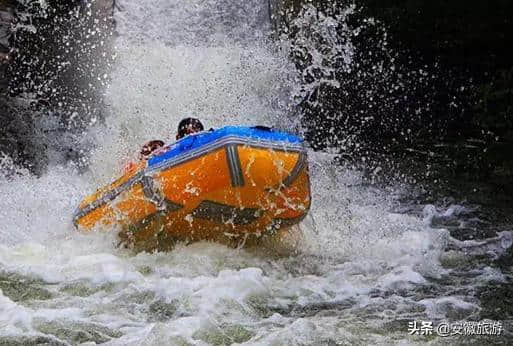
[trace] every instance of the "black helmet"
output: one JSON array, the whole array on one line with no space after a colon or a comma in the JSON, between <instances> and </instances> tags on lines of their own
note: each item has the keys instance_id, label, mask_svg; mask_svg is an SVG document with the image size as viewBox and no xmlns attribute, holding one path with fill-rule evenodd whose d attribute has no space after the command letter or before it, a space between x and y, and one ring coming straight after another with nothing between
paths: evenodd
<instances>
[{"instance_id":1,"label":"black helmet","mask_svg":"<svg viewBox=\"0 0 513 346\"><path fill-rule=\"evenodd\" d=\"M203 131L204 129L203 125L199 119L193 118L183 118L178 125L178 128L176 138L177 140L182 138L190 134Z\"/></svg>"}]
</instances>

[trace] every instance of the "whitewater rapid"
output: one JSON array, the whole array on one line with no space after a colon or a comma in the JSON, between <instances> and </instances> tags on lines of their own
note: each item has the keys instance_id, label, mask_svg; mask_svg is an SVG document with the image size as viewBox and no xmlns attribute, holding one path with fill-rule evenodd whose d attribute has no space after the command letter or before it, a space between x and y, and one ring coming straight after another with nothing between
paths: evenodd
<instances>
[{"instance_id":1,"label":"whitewater rapid","mask_svg":"<svg viewBox=\"0 0 513 346\"><path fill-rule=\"evenodd\" d=\"M157 1L119 0L116 15L118 35L113 56L115 66L105 98L107 116L104 123L92 125L87 135L94 142L87 172L81 172L72 165L50 167L45 175L36 178L23 170L0 179L0 340L13 343L40 340L56 344L160 345L283 344L380 344L400 340L407 344L423 341L407 336L407 320L412 318L439 319L455 312L470 315L480 310L478 301L447 284L446 290L434 285L452 272L441 264L449 237L447 230L432 227L430 217L450 211L427 208L422 216L393 212L399 203L396 194L367 185L359 172L333 164L333 154L310 152L313 203L310 215L300 226L302 236L293 254L276 256L263 249L234 249L211 243L181 244L169 253L136 253L118 247L114 232L76 233L70 216L82 197L118 175L124 161L132 156L143 142L157 137L172 142L178 120L189 115L201 118L207 128L235 124L250 125L261 124L299 131L299 120L293 115L295 70L278 44L269 41L268 3L254 0L242 2L225 0L193 1ZM500 272L488 267L468 285L502 279ZM442 293L433 296L422 292L431 289ZM12 168L7 158L1 165ZM394 328L392 321L405 321ZM467 255L457 252L459 260Z\"/></svg>"},{"instance_id":2,"label":"whitewater rapid","mask_svg":"<svg viewBox=\"0 0 513 346\"><path fill-rule=\"evenodd\" d=\"M0 248L0 279L4 293L0 298L0 324L3 337L46 335L73 344L82 341L107 342L112 345L170 344L229 344L233 342L246 342L250 344L315 343L327 339L357 341L368 326L359 319L384 319L417 310L429 303L398 295L401 290L411 290L426 283L429 278L439 278L445 271L440 265L439 258L448 232L432 229L421 218L387 212L392 203L383 192L357 184L361 181L358 174L330 166L331 156L312 153L313 213L301 226L303 237L295 255L275 256L262 249L233 249L210 243L180 245L170 253L135 253L117 247L114 233L79 234L72 228L69 215L83 193L76 186L86 186L87 177L74 175L69 168L56 169L40 179L22 176L0 185L7 204L18 200L19 209L7 211L2 207L2 244ZM477 305L463 301L461 297L451 297L449 306L464 309L477 309ZM437 300L429 304L435 318L446 302L437 309ZM21 287L23 292L14 292L13 287Z\"/></svg>"}]
</instances>

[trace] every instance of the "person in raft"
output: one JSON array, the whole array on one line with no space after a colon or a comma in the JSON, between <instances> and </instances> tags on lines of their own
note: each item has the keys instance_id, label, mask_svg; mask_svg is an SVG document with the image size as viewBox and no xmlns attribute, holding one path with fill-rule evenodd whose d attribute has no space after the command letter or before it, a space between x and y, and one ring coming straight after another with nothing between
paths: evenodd
<instances>
[{"instance_id":1,"label":"person in raft","mask_svg":"<svg viewBox=\"0 0 513 346\"><path fill-rule=\"evenodd\" d=\"M163 146L166 144L161 140L152 140L145 143L140 151L138 161L129 161L124 167L123 172L127 173L136 168L139 162L143 160L148 160L154 155L164 151L167 147ZM193 118L184 118L179 122L176 138L177 141L191 134L202 132L204 129L203 125L199 119Z\"/></svg>"}]
</instances>

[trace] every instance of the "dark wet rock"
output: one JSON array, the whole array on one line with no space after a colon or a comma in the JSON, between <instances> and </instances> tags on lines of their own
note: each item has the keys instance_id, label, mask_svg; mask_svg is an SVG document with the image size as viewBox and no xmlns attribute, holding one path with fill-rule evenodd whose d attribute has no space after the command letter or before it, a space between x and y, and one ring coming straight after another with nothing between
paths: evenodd
<instances>
[{"instance_id":1,"label":"dark wet rock","mask_svg":"<svg viewBox=\"0 0 513 346\"><path fill-rule=\"evenodd\" d=\"M52 0L43 2L9 0L0 2L0 124L0 151L12 158L15 163L26 167L36 174L42 173L48 159L47 153L57 153L62 164L68 161L81 162L82 154L75 149L80 143L80 133L90 124L102 120L102 93L107 82L106 75L109 65L110 38L113 30L112 9L113 1ZM39 123L53 123L50 127Z\"/></svg>"},{"instance_id":2,"label":"dark wet rock","mask_svg":"<svg viewBox=\"0 0 513 346\"><path fill-rule=\"evenodd\" d=\"M293 306L289 314L289 315L293 316L297 316L304 317L314 316L322 312L330 311L334 314L337 314L337 311L344 310L350 308L355 305L356 302L352 299L347 299L343 300L326 302L319 302Z\"/></svg>"},{"instance_id":3,"label":"dark wet rock","mask_svg":"<svg viewBox=\"0 0 513 346\"><path fill-rule=\"evenodd\" d=\"M68 343L59 340L51 337L45 336L36 336L0 336L0 346L68 346Z\"/></svg>"},{"instance_id":4,"label":"dark wet rock","mask_svg":"<svg viewBox=\"0 0 513 346\"><path fill-rule=\"evenodd\" d=\"M193 334L193 338L201 340L211 345L231 345L235 343L243 343L248 341L256 334L251 331L240 325L222 325L218 327L213 327L209 329L202 329Z\"/></svg>"},{"instance_id":5,"label":"dark wet rock","mask_svg":"<svg viewBox=\"0 0 513 346\"><path fill-rule=\"evenodd\" d=\"M504 254L497 259L494 263L496 265L504 272L511 273L513 272L513 246L510 246Z\"/></svg>"},{"instance_id":6,"label":"dark wet rock","mask_svg":"<svg viewBox=\"0 0 513 346\"><path fill-rule=\"evenodd\" d=\"M15 18L15 12L16 0L10 0L6 1L0 1L0 125L0 154L8 154L14 162L20 163L26 159L33 159L34 157L30 147L29 141L26 140L33 130L32 121L22 110L23 108L17 100L9 97L8 86L9 82L8 71L9 64L13 61L10 55L10 42L12 22Z\"/></svg>"},{"instance_id":7,"label":"dark wet rock","mask_svg":"<svg viewBox=\"0 0 513 346\"><path fill-rule=\"evenodd\" d=\"M141 274L146 276L151 274L155 271L154 270L151 266L141 266L137 268L137 271L141 273Z\"/></svg>"},{"instance_id":8,"label":"dark wet rock","mask_svg":"<svg viewBox=\"0 0 513 346\"><path fill-rule=\"evenodd\" d=\"M267 297L259 296L255 295L248 298L246 303L251 309L254 314L262 318L266 318L270 317L273 313L282 313L289 310L285 309L282 309L276 306L269 306L269 302Z\"/></svg>"},{"instance_id":9,"label":"dark wet rock","mask_svg":"<svg viewBox=\"0 0 513 346\"><path fill-rule=\"evenodd\" d=\"M446 304L441 307L444 311L447 320L452 321L470 320L474 319L478 311L479 310L475 307L464 308L456 306L453 304Z\"/></svg>"},{"instance_id":10,"label":"dark wet rock","mask_svg":"<svg viewBox=\"0 0 513 346\"><path fill-rule=\"evenodd\" d=\"M415 287L409 292L408 296L412 296L412 293L414 298L417 301L425 299L434 298L440 295L440 287L434 284L426 284L424 285L420 285Z\"/></svg>"},{"instance_id":11,"label":"dark wet rock","mask_svg":"<svg viewBox=\"0 0 513 346\"><path fill-rule=\"evenodd\" d=\"M8 60L8 56L10 43L9 42L11 26L12 21L14 17L14 12L15 0L2 0L0 3L0 90L3 89L5 80L3 72L5 67Z\"/></svg>"},{"instance_id":12,"label":"dark wet rock","mask_svg":"<svg viewBox=\"0 0 513 346\"><path fill-rule=\"evenodd\" d=\"M454 238L462 241L466 240L485 239L492 238L497 236L497 232L492 229L488 228L470 228L464 227L466 228L460 228L459 227L455 228L449 229L450 235ZM448 228L446 225L445 228Z\"/></svg>"},{"instance_id":13,"label":"dark wet rock","mask_svg":"<svg viewBox=\"0 0 513 346\"><path fill-rule=\"evenodd\" d=\"M8 89L9 79L7 75L8 66L11 61L10 52L10 41L12 24L15 18L15 12L16 0L0 1L0 124L2 124L0 131L0 153L10 155L14 162L19 163L26 157L30 156L28 142L24 140L32 131L32 123L20 110L16 104L16 100L11 99L8 94Z\"/></svg>"},{"instance_id":14,"label":"dark wet rock","mask_svg":"<svg viewBox=\"0 0 513 346\"><path fill-rule=\"evenodd\" d=\"M298 102L297 113L301 114L307 138L313 147L320 149L330 145L340 149L339 161L375 172L377 167L383 173L376 179L425 183L429 194L442 182L450 180L456 190L462 181L471 183L472 198L481 198L480 186L485 182L498 193L486 195L494 201L512 205L513 173L513 121L511 100L513 96L513 66L508 48L513 44L513 23L508 16L513 10L513 3L497 0L490 3L459 1L446 2L418 1L407 3L397 0L356 0L356 8L344 21L324 26L324 36L315 32L325 16L336 18L348 7L347 1L274 0L271 7L275 30L291 39L293 47L291 57L304 78L300 83L306 92ZM354 45L354 64L348 69L343 59L328 59L326 54L335 46L342 46L348 43ZM309 6L316 9L315 21L296 24L295 19L305 17L303 10ZM314 50L323 54L325 70L312 63ZM307 36L301 33L302 26L311 26ZM343 29L346 24L351 30Z\"/></svg>"},{"instance_id":15,"label":"dark wet rock","mask_svg":"<svg viewBox=\"0 0 513 346\"><path fill-rule=\"evenodd\" d=\"M78 344L88 342L93 342L97 344L107 342L112 339L121 337L122 333L97 324L69 321L51 321L53 322L42 323L36 328L41 332L49 335L53 335L59 339L72 344Z\"/></svg>"},{"instance_id":16,"label":"dark wet rock","mask_svg":"<svg viewBox=\"0 0 513 346\"><path fill-rule=\"evenodd\" d=\"M388 321L383 324L383 328L389 332L401 332L408 333L408 324L413 321L410 319L395 319L397 320Z\"/></svg>"},{"instance_id":17,"label":"dark wet rock","mask_svg":"<svg viewBox=\"0 0 513 346\"><path fill-rule=\"evenodd\" d=\"M63 287L61 288L61 292L64 292L73 296L86 297L91 295L95 293L96 291L87 285L80 283L73 283L71 284L67 284Z\"/></svg>"},{"instance_id":18,"label":"dark wet rock","mask_svg":"<svg viewBox=\"0 0 513 346\"><path fill-rule=\"evenodd\" d=\"M151 302L151 301L155 299L156 294L154 291L146 290L144 291L143 291L131 294L125 298L128 298L126 299L137 304L146 304Z\"/></svg>"},{"instance_id":19,"label":"dark wet rock","mask_svg":"<svg viewBox=\"0 0 513 346\"><path fill-rule=\"evenodd\" d=\"M42 281L32 278L25 277L14 273L5 273L0 272L0 288L3 293L3 295L16 302L21 302L31 300L47 300L53 298L53 293L42 287L44 283Z\"/></svg>"},{"instance_id":20,"label":"dark wet rock","mask_svg":"<svg viewBox=\"0 0 513 346\"><path fill-rule=\"evenodd\" d=\"M103 286L92 286L88 283L82 282L75 282L73 283L69 283L63 286L60 290L61 291L73 296L83 297L87 297L92 295L98 292L103 290Z\"/></svg>"},{"instance_id":21,"label":"dark wet rock","mask_svg":"<svg viewBox=\"0 0 513 346\"><path fill-rule=\"evenodd\" d=\"M256 314L266 319L276 313L277 313L283 316L292 317L310 317L319 315L320 316L331 316L339 314L343 310L351 308L355 305L355 301L352 299L348 299L335 301L321 302L316 302L305 304L291 304L284 306L271 304L264 298L252 297L247 303Z\"/></svg>"},{"instance_id":22,"label":"dark wet rock","mask_svg":"<svg viewBox=\"0 0 513 346\"><path fill-rule=\"evenodd\" d=\"M303 256L291 257L280 262L287 271L287 273L295 277L305 276L307 275L322 276L324 268L323 267L322 262L318 256L308 255L301 255Z\"/></svg>"},{"instance_id":23,"label":"dark wet rock","mask_svg":"<svg viewBox=\"0 0 513 346\"><path fill-rule=\"evenodd\" d=\"M496 284L491 284L479 290L478 295L482 305L483 310L482 310L480 315L482 319L487 318L493 320L513 320L513 283L494 283Z\"/></svg>"},{"instance_id":24,"label":"dark wet rock","mask_svg":"<svg viewBox=\"0 0 513 346\"><path fill-rule=\"evenodd\" d=\"M0 94L0 123L3 125L0 129L0 152L3 155L8 155L14 163L21 164L35 161L36 152L34 151L29 138L34 129L33 123L30 115L18 101ZM8 174L11 172L3 172Z\"/></svg>"},{"instance_id":25,"label":"dark wet rock","mask_svg":"<svg viewBox=\"0 0 513 346\"><path fill-rule=\"evenodd\" d=\"M178 300L174 300L170 303L160 300L154 302L149 305L149 313L151 317L150 319L155 321L159 321L161 322L173 319L178 317L179 313L180 303Z\"/></svg>"},{"instance_id":26,"label":"dark wet rock","mask_svg":"<svg viewBox=\"0 0 513 346\"><path fill-rule=\"evenodd\" d=\"M440 257L440 261L441 265L445 268L451 268L456 270L456 271L460 270L467 273L473 269L479 269L484 266L492 264L493 260L492 255L480 254L476 255L465 253L465 251L455 247L456 248L448 248L446 252ZM443 277L449 280L454 281L455 278Z\"/></svg>"},{"instance_id":27,"label":"dark wet rock","mask_svg":"<svg viewBox=\"0 0 513 346\"><path fill-rule=\"evenodd\" d=\"M511 341L513 336L509 331L513 330L513 324L506 320L504 324L505 328L501 335L475 336L470 336L460 337L452 343L452 345L463 346L479 346L486 345L503 346L507 346L511 345Z\"/></svg>"}]
</instances>

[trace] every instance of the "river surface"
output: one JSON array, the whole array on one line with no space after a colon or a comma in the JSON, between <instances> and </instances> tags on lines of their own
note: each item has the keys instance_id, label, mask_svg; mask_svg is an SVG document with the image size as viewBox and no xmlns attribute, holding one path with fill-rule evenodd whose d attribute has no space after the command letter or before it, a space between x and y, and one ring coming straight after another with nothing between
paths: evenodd
<instances>
[{"instance_id":1,"label":"river surface","mask_svg":"<svg viewBox=\"0 0 513 346\"><path fill-rule=\"evenodd\" d=\"M501 295L506 296L511 288L511 262L502 262L512 244L512 226L498 223L480 207L461 198L418 199L416 184L377 187L360 172L334 164L334 155L329 152L309 152L313 200L311 213L299 227L292 250L276 252L269 248L235 249L212 243L179 244L173 251L164 253L137 253L118 247L114 232L76 233L69 217L83 196L118 175L124 161L132 156L144 141L155 138L173 139L177 122L185 116L200 116L207 128L236 124L248 125L261 124L297 130L300 120L290 112L296 91L295 71L279 43L270 41L269 7L266 1L190 0L120 0L116 8L117 34L113 56L115 66L105 98L107 116L105 122L91 127L87 135L94 141L88 172L81 173L73 166L51 166L47 173L38 178L14 168L6 157L0 161L2 169L11 173L0 182L0 345L91 345L101 343L108 345L306 345L457 344L508 343L512 336L511 321L501 319ZM408 322L480 321L487 317L502 321L502 336L479 337L423 335L409 335Z\"/></svg>"}]
</instances>

